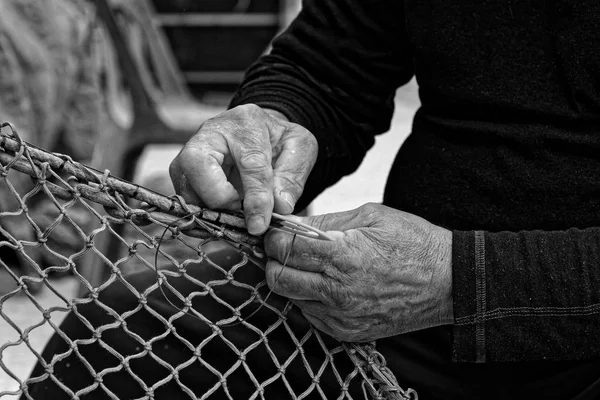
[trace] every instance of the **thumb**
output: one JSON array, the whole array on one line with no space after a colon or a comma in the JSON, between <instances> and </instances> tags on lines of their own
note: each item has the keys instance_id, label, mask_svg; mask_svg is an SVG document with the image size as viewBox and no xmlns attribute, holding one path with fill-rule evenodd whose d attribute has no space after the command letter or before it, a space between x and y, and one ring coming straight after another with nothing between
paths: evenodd
<instances>
[{"instance_id":1,"label":"thumb","mask_svg":"<svg viewBox=\"0 0 600 400\"><path fill-rule=\"evenodd\" d=\"M354 229L370 226L375 222L376 211L377 205L372 205L368 204L352 210L340 212L303 217L290 216L296 221L301 222L323 231L340 231L342 232Z\"/></svg>"}]
</instances>

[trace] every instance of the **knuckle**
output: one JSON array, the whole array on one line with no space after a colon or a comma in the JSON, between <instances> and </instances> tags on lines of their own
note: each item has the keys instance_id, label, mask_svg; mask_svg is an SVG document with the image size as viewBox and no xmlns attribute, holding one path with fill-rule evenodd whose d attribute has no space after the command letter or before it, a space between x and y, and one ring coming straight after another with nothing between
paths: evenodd
<instances>
[{"instance_id":1,"label":"knuckle","mask_svg":"<svg viewBox=\"0 0 600 400\"><path fill-rule=\"evenodd\" d=\"M218 137L226 138L231 137L236 135L244 123L240 121L240 118L234 113L228 111L224 113L203 122L191 142L195 146L204 146L206 145L210 147L212 142Z\"/></svg>"},{"instance_id":2,"label":"knuckle","mask_svg":"<svg viewBox=\"0 0 600 400\"><path fill-rule=\"evenodd\" d=\"M257 150L245 150L241 155L239 161L240 169L242 169L248 173L253 173L260 174L265 172L270 166L270 160L266 152Z\"/></svg>"},{"instance_id":3,"label":"knuckle","mask_svg":"<svg viewBox=\"0 0 600 400\"><path fill-rule=\"evenodd\" d=\"M202 198L204 204L209 208L214 209L218 209L222 207L231 201L225 194L221 193L211 193L209 194L205 194ZM192 200L195 198L192 196L188 195ZM185 196L184 199L188 200Z\"/></svg>"},{"instance_id":4,"label":"knuckle","mask_svg":"<svg viewBox=\"0 0 600 400\"><path fill-rule=\"evenodd\" d=\"M271 193L267 189L260 187L250 187L246 189L244 195L246 204L247 202L249 207L261 207L262 204L269 204L273 201L273 197Z\"/></svg>"},{"instance_id":5,"label":"knuckle","mask_svg":"<svg viewBox=\"0 0 600 400\"><path fill-rule=\"evenodd\" d=\"M250 103L248 104L240 105L230 110L233 114L241 118L251 118L256 116L263 112L262 108L255 104Z\"/></svg>"},{"instance_id":6,"label":"knuckle","mask_svg":"<svg viewBox=\"0 0 600 400\"><path fill-rule=\"evenodd\" d=\"M305 183L303 179L299 175L295 174L286 174L280 176L282 182L281 189L294 195L297 197L299 197L303 191Z\"/></svg>"},{"instance_id":7,"label":"knuckle","mask_svg":"<svg viewBox=\"0 0 600 400\"><path fill-rule=\"evenodd\" d=\"M202 158L203 154L202 147L197 147L195 146L193 147L185 146L177 156L178 164L176 164L180 167L181 171L185 173L186 169L190 166L197 162Z\"/></svg>"},{"instance_id":8,"label":"knuckle","mask_svg":"<svg viewBox=\"0 0 600 400\"><path fill-rule=\"evenodd\" d=\"M216 132L221 132L224 124L228 119L225 115L220 115L215 117L205 120L200 126L194 136L194 141L203 141L207 136Z\"/></svg>"},{"instance_id":9,"label":"knuckle","mask_svg":"<svg viewBox=\"0 0 600 400\"><path fill-rule=\"evenodd\" d=\"M307 130L307 134L305 138L306 143L305 144L306 147L309 152L309 154L316 154L318 151L319 146L316 138L311 132Z\"/></svg>"},{"instance_id":10,"label":"knuckle","mask_svg":"<svg viewBox=\"0 0 600 400\"><path fill-rule=\"evenodd\" d=\"M361 207L363 211L364 212L368 214L375 212L377 208L377 204L372 202L370 202L365 204Z\"/></svg>"},{"instance_id":11,"label":"knuckle","mask_svg":"<svg viewBox=\"0 0 600 400\"><path fill-rule=\"evenodd\" d=\"M378 212L379 208L379 204L375 203L366 203L359 208L359 215L369 220L374 218Z\"/></svg>"},{"instance_id":12,"label":"knuckle","mask_svg":"<svg viewBox=\"0 0 600 400\"><path fill-rule=\"evenodd\" d=\"M244 204L244 211L251 215L262 213L264 212L266 208L272 207L273 203L273 197L269 192L265 191L251 190L248 194L248 192L245 193Z\"/></svg>"}]
</instances>

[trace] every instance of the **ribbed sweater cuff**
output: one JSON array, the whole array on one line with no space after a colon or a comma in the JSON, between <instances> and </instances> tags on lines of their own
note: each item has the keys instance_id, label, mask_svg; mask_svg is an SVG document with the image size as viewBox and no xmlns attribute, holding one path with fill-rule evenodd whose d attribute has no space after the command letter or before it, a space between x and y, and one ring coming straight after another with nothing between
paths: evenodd
<instances>
[{"instance_id":1,"label":"ribbed sweater cuff","mask_svg":"<svg viewBox=\"0 0 600 400\"><path fill-rule=\"evenodd\" d=\"M485 237L483 231L453 231L453 296L454 318L452 355L455 362L486 362L486 343L485 326L483 318L486 309L487 297L485 273ZM474 323L460 323L463 321L474 321Z\"/></svg>"},{"instance_id":2,"label":"ribbed sweater cuff","mask_svg":"<svg viewBox=\"0 0 600 400\"><path fill-rule=\"evenodd\" d=\"M229 107L231 108L245 104L255 104L261 107L275 110L280 112L286 116L290 121L306 127L311 121L306 117L302 111L302 107L289 99L287 96L279 96L277 91L261 90L245 94L236 94L232 100Z\"/></svg>"}]
</instances>

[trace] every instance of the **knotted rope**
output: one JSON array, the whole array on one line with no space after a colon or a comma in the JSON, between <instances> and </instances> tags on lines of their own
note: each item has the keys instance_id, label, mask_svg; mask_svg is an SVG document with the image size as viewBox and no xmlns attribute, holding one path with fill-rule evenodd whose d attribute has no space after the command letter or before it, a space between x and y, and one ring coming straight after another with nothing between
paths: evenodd
<instances>
[{"instance_id":1,"label":"knotted rope","mask_svg":"<svg viewBox=\"0 0 600 400\"><path fill-rule=\"evenodd\" d=\"M237 281L234 274L250 262L263 269L266 263L266 256L262 247L262 238L249 235L246 231L244 217L239 213L218 212L187 204L179 195L169 197L111 175L109 171L99 171L79 163L65 155L49 152L21 140L14 126L3 122L0 138L0 180L4 181L5 191L17 201L18 209L0 211L0 249L5 247L19 253L33 266L35 273L18 276L0 259L0 269L5 269L17 284L17 288L0 297L0 315L17 334L17 339L0 344L0 368L19 386L12 392L0 391L0 398L6 395L28 395L30 386L48 379L53 380L67 393L76 398L103 387L102 377L112 371L95 371L91 363L77 352L78 341L68 337L52 319L53 312L68 312L78 315L78 306L94 303L106 308L107 313L144 347L158 339L144 340L126 329L126 319L106 306L99 300L103 291L116 282L125 285L137 298L140 304L132 313L144 309L163 321L170 334L177 335L172 323L191 313L211 326L217 337L232 323L239 323L259 334L280 371L261 383L255 377L256 396L261 397L265 388L277 379L283 379L292 398L302 398L311 393L322 393L318 381L326 368L332 369L340 388L339 398L350 398L349 387L353 380L360 379L364 396L378 399L417 399L416 391L402 389L374 343L335 343L311 326L303 338L296 338L285 319L293 306L288 302L283 309L270 305L259 290L267 286L264 280L254 285ZM30 344L29 336L32 330L48 323L55 333L71 344L69 355L76 355L96 378L96 383L78 391L61 384L53 376L53 366L65 358L67 354L55 355L50 362L39 354L41 350ZM281 365L267 341L268 335L280 325L286 328L297 347L294 357L300 357L314 383L304 392L297 395L283 375L292 358ZM193 280L186 269L199 261L206 262L223 273L226 279L197 283L199 291L185 297L168 280L173 277ZM3 356L6 349L25 344L45 370L44 374L26 379L13 373ZM20 326L15 318L4 313L2 306L18 294L23 294L42 314L42 322L31 326ZM71 272L89 293L86 297L68 299L57 291L49 279L49 272ZM96 288L81 274L79 265L89 253L102 259L111 270L111 277ZM47 245L51 235L62 224L66 224L82 242L81 249L68 256ZM212 242L220 242L235 250L242 258L228 272L203 253L202 246ZM127 281L121 269L133 260L156 273L157 282L141 292ZM147 303L149 292L166 287L181 308L167 320L157 314ZM244 309L257 302L278 316L277 322L262 331L242 316ZM36 196L43 196L53 204L57 214L54 221L41 228L30 214L29 205ZM198 296L213 299L232 313L231 317L214 321L194 309L191 301ZM178 259L160 244L160 235L150 233L145 229L153 226L168 230L171 235L163 240L174 242L199 255L200 259ZM113 235L128 253L114 262L96 248L96 238L108 234ZM34 230L35 241L19 239L1 225L9 217L20 217ZM49 308L38 302L29 288L40 283L61 298L63 306ZM249 291L249 298L237 305L228 304L214 291L224 284ZM316 372L304 357L303 344L315 338L324 353L325 360ZM35 187L27 193L19 193L11 183L11 170L31 176ZM35 248L51 254L55 261L50 268L44 269L28 254ZM335 367L334 357L343 353L352 361L354 369L344 377ZM95 222L88 227L80 226L71 215L74 206L83 208ZM176 270L162 269L147 259L152 251L175 266ZM112 227L124 223L138 238L132 241L118 235ZM121 361L121 368L135 375L128 367L133 356L121 354L111 347L109 351ZM223 386L227 393L226 374L212 371L222 381L205 393L203 399ZM96 333L93 339L102 344L102 330L115 325L89 327ZM177 380L178 368L168 367L173 376L157 386ZM138 379L150 398L157 385L150 386ZM241 364L252 347L243 351L236 349ZM190 346L190 357L200 349ZM190 392L181 382L183 392ZM143 206L131 207L132 202Z\"/></svg>"}]
</instances>

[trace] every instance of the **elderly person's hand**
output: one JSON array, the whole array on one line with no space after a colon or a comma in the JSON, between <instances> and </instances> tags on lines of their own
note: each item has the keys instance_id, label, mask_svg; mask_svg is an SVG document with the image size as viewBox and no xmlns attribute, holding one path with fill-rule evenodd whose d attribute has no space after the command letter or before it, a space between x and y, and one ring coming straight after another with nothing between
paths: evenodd
<instances>
[{"instance_id":1,"label":"elderly person's hand","mask_svg":"<svg viewBox=\"0 0 600 400\"><path fill-rule=\"evenodd\" d=\"M453 320L451 256L452 233L417 216L376 204L368 204L352 211L296 219L328 232L335 241L322 241L298 236L292 244L292 234L272 229L266 236L266 251L270 259L267 265L267 283L274 292L292 299L311 323L324 332L343 341L367 341L445 324L451 324Z\"/></svg>"},{"instance_id":2,"label":"elderly person's hand","mask_svg":"<svg viewBox=\"0 0 600 400\"><path fill-rule=\"evenodd\" d=\"M309 174L316 160L318 149L317 141L311 133L301 126L290 122L280 113L253 105L243 105L224 112L204 123L171 164L170 173L176 192L189 202L215 209L238 210L243 206L249 233L257 235L264 234L269 224L273 210L282 214L290 214L302 192Z\"/></svg>"}]
</instances>

